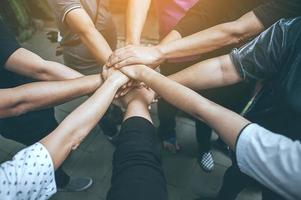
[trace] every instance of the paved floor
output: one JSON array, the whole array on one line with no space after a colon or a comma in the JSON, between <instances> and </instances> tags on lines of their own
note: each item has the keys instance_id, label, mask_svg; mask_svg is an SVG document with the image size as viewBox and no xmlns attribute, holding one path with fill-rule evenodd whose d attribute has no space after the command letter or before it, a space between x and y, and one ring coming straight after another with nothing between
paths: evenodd
<instances>
[{"instance_id":1,"label":"paved floor","mask_svg":"<svg viewBox=\"0 0 301 200\"><path fill-rule=\"evenodd\" d=\"M203 172L199 167L195 158L197 154L197 146L195 138L194 124L191 120L182 117L178 117L177 122L177 127L178 139L182 147L182 151L176 155L172 155L166 152L162 151L163 161L163 166L168 183L169 197L170 200L195 200L201 195L212 195L216 194L220 187L223 175L226 169L232 162L227 157L217 150L213 150L215 162L215 170L209 174ZM54 200L97 200L104 200L110 184L110 179L112 170L111 161L114 148L104 137L99 127L96 127L80 147L80 148L71 154L64 164L64 168L69 175L74 176L89 176L94 178L94 185L87 191L78 193L58 193L51 198ZM56 60L62 63L62 58L54 56L54 51L55 45L49 43L45 38L45 32L38 32L33 38L23 45L39 54L46 59ZM0 162L12 158L10 157L23 147L22 145L5 139L0 136ZM56 107L56 117L59 122L81 102L85 99L82 98L60 106ZM260 199L260 193L255 189L248 189L241 194L237 199L242 200L255 200ZM152 114L154 120L157 125L156 109L156 105L153 105Z\"/></svg>"}]
</instances>

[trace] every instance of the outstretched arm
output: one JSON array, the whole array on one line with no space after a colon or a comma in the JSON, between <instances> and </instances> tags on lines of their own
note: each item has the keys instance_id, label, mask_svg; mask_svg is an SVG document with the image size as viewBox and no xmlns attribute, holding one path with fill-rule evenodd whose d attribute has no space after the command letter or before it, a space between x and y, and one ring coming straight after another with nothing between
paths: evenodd
<instances>
[{"instance_id":1,"label":"outstretched arm","mask_svg":"<svg viewBox=\"0 0 301 200\"><path fill-rule=\"evenodd\" d=\"M229 55L226 55L214 58L198 63L179 72L168 77L179 83L196 91L200 91L201 90L214 88L221 87L234 84L242 81L241 76L237 72L231 60Z\"/></svg>"},{"instance_id":2,"label":"outstretched arm","mask_svg":"<svg viewBox=\"0 0 301 200\"><path fill-rule=\"evenodd\" d=\"M250 122L239 115L208 100L191 90L180 84L175 82L151 69L145 66L133 66L131 67L125 67L120 70L132 78L143 82L150 87L163 98L170 103L197 118L206 122L210 126L217 131L224 141L234 150L236 140L240 131L244 127Z\"/></svg>"},{"instance_id":3,"label":"outstretched arm","mask_svg":"<svg viewBox=\"0 0 301 200\"><path fill-rule=\"evenodd\" d=\"M234 21L221 24L214 26L178 40L163 44L158 47L162 53L162 57L165 59L181 57L201 54L210 52L217 49L230 45L236 45L242 42L244 42L248 39L258 34L264 30L264 27L260 21L252 11L251 11Z\"/></svg>"},{"instance_id":4,"label":"outstretched arm","mask_svg":"<svg viewBox=\"0 0 301 200\"><path fill-rule=\"evenodd\" d=\"M133 46L116 51L110 58L108 65L110 66L121 67L133 64L143 64L148 65L161 63L167 59L196 55L206 53L230 45L238 44L258 34L265 29L253 12L249 12L240 18L238 20L218 25L201 31L189 36L181 38L180 33L175 30L171 32L161 44L151 47L147 47Z\"/></svg>"},{"instance_id":5,"label":"outstretched arm","mask_svg":"<svg viewBox=\"0 0 301 200\"><path fill-rule=\"evenodd\" d=\"M72 79L78 78L84 76L78 72L59 63L45 60L36 54L23 48L20 48L14 52L8 59L4 67L9 71L22 75L38 80L49 81L59 80Z\"/></svg>"},{"instance_id":6,"label":"outstretched arm","mask_svg":"<svg viewBox=\"0 0 301 200\"><path fill-rule=\"evenodd\" d=\"M71 30L79 36L81 40L86 46L94 56L99 63L104 64L112 53L112 51L109 45L105 39L101 34L96 28L92 20L84 9L80 8L76 8L67 13L65 20L66 24L69 26Z\"/></svg>"},{"instance_id":7,"label":"outstretched arm","mask_svg":"<svg viewBox=\"0 0 301 200\"><path fill-rule=\"evenodd\" d=\"M72 150L77 148L81 142L95 126L104 114L114 98L115 93L117 92L118 88L127 82L128 78L121 73L117 71L107 79L104 83L89 99L76 109L50 134L45 138L40 141L46 147L52 158L55 168L58 168L61 164L66 158Z\"/></svg>"},{"instance_id":8,"label":"outstretched arm","mask_svg":"<svg viewBox=\"0 0 301 200\"><path fill-rule=\"evenodd\" d=\"M150 7L151 3L151 0L129 0L128 3L127 11L126 24L126 44L132 44L139 45L143 28L147 17L148 11Z\"/></svg>"},{"instance_id":9,"label":"outstretched arm","mask_svg":"<svg viewBox=\"0 0 301 200\"><path fill-rule=\"evenodd\" d=\"M102 81L99 75L91 75L93 76L88 76L71 80L63 81L39 82L31 83L20 86L14 88L6 89L0 89L1 100L0 103L0 118L15 116L34 110L42 108L49 107L68 101L77 97L86 95L92 93L101 85Z\"/></svg>"}]
</instances>

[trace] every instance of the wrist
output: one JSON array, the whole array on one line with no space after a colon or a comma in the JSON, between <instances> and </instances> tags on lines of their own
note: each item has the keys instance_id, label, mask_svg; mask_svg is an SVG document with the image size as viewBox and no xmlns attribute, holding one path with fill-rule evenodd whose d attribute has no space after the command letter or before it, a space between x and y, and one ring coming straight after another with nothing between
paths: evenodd
<instances>
[{"instance_id":1,"label":"wrist","mask_svg":"<svg viewBox=\"0 0 301 200\"><path fill-rule=\"evenodd\" d=\"M159 58L159 62L161 63L165 62L166 58L166 52L164 48L164 46L159 44L160 45L154 46L154 47L158 53Z\"/></svg>"},{"instance_id":2,"label":"wrist","mask_svg":"<svg viewBox=\"0 0 301 200\"><path fill-rule=\"evenodd\" d=\"M154 70L146 66L142 68L139 73L138 76L139 81L144 82L147 84L149 83L149 80L151 80L151 76L152 77L154 73L157 73Z\"/></svg>"},{"instance_id":3,"label":"wrist","mask_svg":"<svg viewBox=\"0 0 301 200\"><path fill-rule=\"evenodd\" d=\"M125 42L125 46L130 45L140 45L140 39L131 37L127 38L126 38Z\"/></svg>"},{"instance_id":4,"label":"wrist","mask_svg":"<svg viewBox=\"0 0 301 200\"><path fill-rule=\"evenodd\" d=\"M105 82L106 83L110 85L112 87L117 91L124 83L121 82L120 77L114 76L109 76Z\"/></svg>"}]
</instances>

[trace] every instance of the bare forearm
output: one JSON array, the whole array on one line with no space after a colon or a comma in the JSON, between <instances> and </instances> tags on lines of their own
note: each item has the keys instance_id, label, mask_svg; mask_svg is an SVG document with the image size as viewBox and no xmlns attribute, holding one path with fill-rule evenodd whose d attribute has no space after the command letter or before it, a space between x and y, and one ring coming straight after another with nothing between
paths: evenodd
<instances>
[{"instance_id":1,"label":"bare forearm","mask_svg":"<svg viewBox=\"0 0 301 200\"><path fill-rule=\"evenodd\" d=\"M38 55L21 47L20 49L13 53L5 64L5 68L9 71L22 75L32 78L36 80L48 81L61 80L78 78L84 76L78 72L67 67L57 62L47 61L43 59Z\"/></svg>"},{"instance_id":2,"label":"bare forearm","mask_svg":"<svg viewBox=\"0 0 301 200\"><path fill-rule=\"evenodd\" d=\"M104 64L112 53L112 51L110 47L107 42L101 34L96 28L92 20L89 15L88 15L84 9L74 9L67 14L66 18L66 22L72 31L77 34L80 38L81 40L90 51L91 53L99 63Z\"/></svg>"},{"instance_id":3,"label":"bare forearm","mask_svg":"<svg viewBox=\"0 0 301 200\"><path fill-rule=\"evenodd\" d=\"M234 149L236 139L240 131L245 125L250 122L239 115L208 100L199 95L195 92L169 79L150 69L146 69L144 73L142 73L141 80L145 82L149 86L163 98L170 103L197 118L206 122L210 126L218 132L218 133L229 146Z\"/></svg>"},{"instance_id":4,"label":"bare forearm","mask_svg":"<svg viewBox=\"0 0 301 200\"><path fill-rule=\"evenodd\" d=\"M230 24L223 24L211 28L177 40L167 43L159 45L160 51L162 52L165 59L181 57L196 55L209 52L231 44L236 44L240 41L224 28L230 28Z\"/></svg>"},{"instance_id":5,"label":"bare forearm","mask_svg":"<svg viewBox=\"0 0 301 200\"><path fill-rule=\"evenodd\" d=\"M127 9L126 28L126 44L140 44L140 41L142 32L147 16L151 3L151 0L129 0Z\"/></svg>"},{"instance_id":6,"label":"bare forearm","mask_svg":"<svg viewBox=\"0 0 301 200\"><path fill-rule=\"evenodd\" d=\"M171 42L167 44L160 45L159 47L165 59L172 58L195 55L209 52L229 45L233 45L238 44L258 34L264 30L263 26L253 12L249 12L237 20L231 22L220 24L205 30L199 32L181 39Z\"/></svg>"},{"instance_id":7,"label":"bare forearm","mask_svg":"<svg viewBox=\"0 0 301 200\"><path fill-rule=\"evenodd\" d=\"M159 45L162 45L167 44L173 41L181 39L182 37L180 33L178 31L172 30L169 34L160 41Z\"/></svg>"},{"instance_id":8,"label":"bare forearm","mask_svg":"<svg viewBox=\"0 0 301 200\"><path fill-rule=\"evenodd\" d=\"M89 94L93 92L100 86L102 81L99 75L93 75L72 80L64 81L40 82L33 83L24 85L14 88L2 91L5 96L1 104L0 113L1 118L4 117L15 116L34 110L53 106L73 99L77 97Z\"/></svg>"},{"instance_id":9,"label":"bare forearm","mask_svg":"<svg viewBox=\"0 0 301 200\"><path fill-rule=\"evenodd\" d=\"M177 73L169 76L169 78L185 86L197 91L230 85L242 81L236 70L231 60L229 55L225 55L204 61L196 64Z\"/></svg>"},{"instance_id":10,"label":"bare forearm","mask_svg":"<svg viewBox=\"0 0 301 200\"><path fill-rule=\"evenodd\" d=\"M106 62L111 54L112 54L112 50L105 39L104 38L95 28L93 28L89 30L91 31L87 31L80 35L80 37L82 41L90 51L99 63L103 64L106 63Z\"/></svg>"},{"instance_id":11,"label":"bare forearm","mask_svg":"<svg viewBox=\"0 0 301 200\"><path fill-rule=\"evenodd\" d=\"M40 76L36 78L37 80L48 81L53 81L66 80L79 78L84 76L82 74L66 66L56 62L49 61L45 61L44 68L45 70L40 73L39 75Z\"/></svg>"},{"instance_id":12,"label":"bare forearm","mask_svg":"<svg viewBox=\"0 0 301 200\"><path fill-rule=\"evenodd\" d=\"M55 168L59 167L66 158L72 149L75 149L94 127L104 114L111 103L118 88L117 86L108 81L106 81L101 88L96 91L90 98L75 110L60 124L58 128L45 138L41 141L45 146L50 153L52 157L54 164Z\"/></svg>"}]
</instances>

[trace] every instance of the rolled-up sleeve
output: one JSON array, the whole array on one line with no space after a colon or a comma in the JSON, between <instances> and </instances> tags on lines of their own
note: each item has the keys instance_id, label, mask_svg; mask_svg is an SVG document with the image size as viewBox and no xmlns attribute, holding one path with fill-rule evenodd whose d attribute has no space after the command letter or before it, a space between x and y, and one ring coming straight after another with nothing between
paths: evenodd
<instances>
[{"instance_id":1,"label":"rolled-up sleeve","mask_svg":"<svg viewBox=\"0 0 301 200\"><path fill-rule=\"evenodd\" d=\"M301 184L301 143L298 141L293 141L281 135L272 132L263 128L256 124L249 124L241 133L237 141L236 152L238 166L242 172L254 178L270 189L288 199L301 199L301 194L300 186Z\"/></svg>"},{"instance_id":2,"label":"rolled-up sleeve","mask_svg":"<svg viewBox=\"0 0 301 200\"><path fill-rule=\"evenodd\" d=\"M12 160L6 162L0 165L0 199L12 200L27 199L40 199L38 200L49 199L56 191L56 186L54 172L54 167L50 155L45 147L41 143L37 143L24 149L15 155Z\"/></svg>"}]
</instances>

